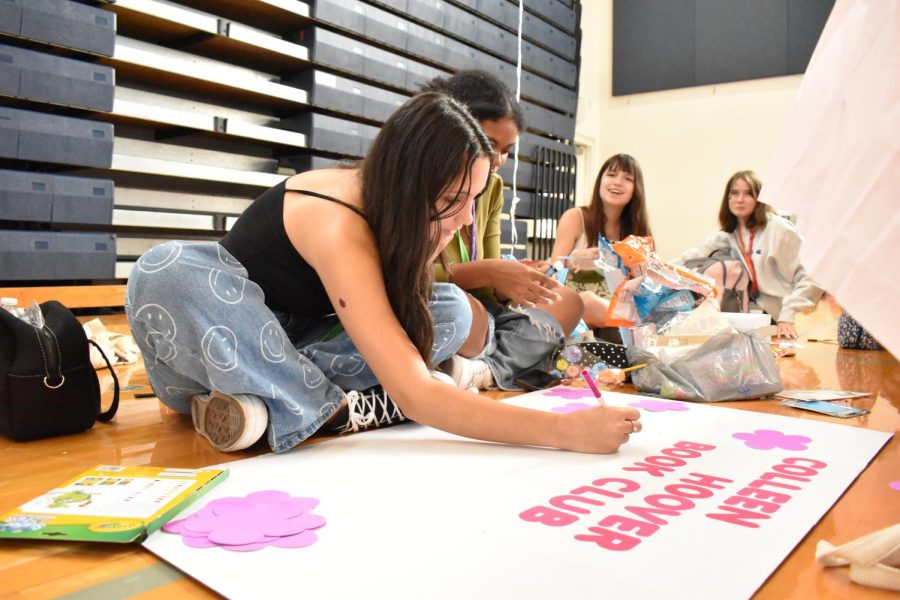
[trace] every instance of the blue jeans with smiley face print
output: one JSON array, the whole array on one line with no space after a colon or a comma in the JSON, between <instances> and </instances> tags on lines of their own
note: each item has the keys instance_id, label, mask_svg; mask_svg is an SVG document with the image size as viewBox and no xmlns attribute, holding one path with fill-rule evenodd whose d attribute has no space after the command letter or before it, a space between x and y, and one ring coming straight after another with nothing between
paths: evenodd
<instances>
[{"instance_id":1,"label":"blue jeans with smiley face print","mask_svg":"<svg viewBox=\"0 0 900 600\"><path fill-rule=\"evenodd\" d=\"M285 452L316 432L338 410L346 391L368 389L379 382L342 328L336 328L337 317L307 318L271 310L265 303L263 291L248 276L246 269L220 244L212 242L168 241L147 251L137 262L128 280L125 309L132 332L144 358L146 371L154 392L163 403L181 413L190 414L191 396L216 390L227 394L246 393L260 397L266 405L269 417L267 439L273 452ZM453 284L434 284L430 307L435 329L431 360L435 365L454 355L468 335L472 318L471 309L464 293Z\"/></svg>"}]
</instances>

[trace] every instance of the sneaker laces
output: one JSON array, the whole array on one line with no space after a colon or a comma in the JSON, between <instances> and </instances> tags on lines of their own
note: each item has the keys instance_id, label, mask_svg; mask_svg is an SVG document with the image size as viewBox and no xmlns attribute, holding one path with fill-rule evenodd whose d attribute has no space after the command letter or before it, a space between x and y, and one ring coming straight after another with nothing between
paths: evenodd
<instances>
[{"instance_id":1,"label":"sneaker laces","mask_svg":"<svg viewBox=\"0 0 900 600\"><path fill-rule=\"evenodd\" d=\"M348 420L346 425L341 429L340 433L356 432L374 427L381 427L406 421L406 417L383 390L373 390L367 393L353 390L347 393Z\"/></svg>"}]
</instances>

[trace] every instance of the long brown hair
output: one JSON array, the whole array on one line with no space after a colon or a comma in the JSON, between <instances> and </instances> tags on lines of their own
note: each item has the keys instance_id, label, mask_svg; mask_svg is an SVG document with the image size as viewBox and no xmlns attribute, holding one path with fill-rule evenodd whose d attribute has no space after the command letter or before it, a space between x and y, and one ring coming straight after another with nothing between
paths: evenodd
<instances>
[{"instance_id":1,"label":"long brown hair","mask_svg":"<svg viewBox=\"0 0 900 600\"><path fill-rule=\"evenodd\" d=\"M599 235L605 235L606 217L603 210L603 202L600 194L603 174L609 171L616 171L623 170L634 177L634 186L632 198L622 213L620 230L622 238L632 235L643 236L652 236L646 210L644 186L642 172L639 164L633 157L627 154L617 154L607 159L603 164L596 179L591 202L588 207L582 207L585 225L585 232L590 246L595 245Z\"/></svg>"},{"instance_id":2,"label":"long brown hair","mask_svg":"<svg viewBox=\"0 0 900 600\"><path fill-rule=\"evenodd\" d=\"M738 225L738 219L731 211L729 205L729 197L732 186L739 178L747 183L753 197L757 202L754 212L747 220L747 227L749 231L754 231L768 222L769 214L775 211L770 205L759 202L758 198L762 185L761 181L756 173L751 170L737 171L731 176L726 184L719 213L719 223L723 232L734 232Z\"/></svg>"},{"instance_id":3,"label":"long brown hair","mask_svg":"<svg viewBox=\"0 0 900 600\"><path fill-rule=\"evenodd\" d=\"M457 177L464 173L459 192L466 192L474 185L481 186L483 182L472 182L471 177L473 164L480 157L492 158L492 146L476 121L461 104L444 94L428 92L416 95L395 111L383 126L362 163L362 183L364 210L379 252L387 294L395 315L429 367L433 340L433 325L428 305L433 281L433 268L430 259L437 249L438 240L433 231L433 223L464 207L463 201L438 212L437 203Z\"/></svg>"}]
</instances>

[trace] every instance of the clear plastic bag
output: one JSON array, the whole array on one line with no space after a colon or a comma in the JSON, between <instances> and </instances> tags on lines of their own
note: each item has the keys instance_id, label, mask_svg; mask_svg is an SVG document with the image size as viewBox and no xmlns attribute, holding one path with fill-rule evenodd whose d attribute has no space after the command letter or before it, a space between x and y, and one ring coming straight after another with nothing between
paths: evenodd
<instances>
[{"instance_id":1,"label":"clear plastic bag","mask_svg":"<svg viewBox=\"0 0 900 600\"><path fill-rule=\"evenodd\" d=\"M635 372L632 377L635 388L640 392L656 394L666 398L705 402L752 399L770 395L781 391L783 387L774 356L767 342L751 333L731 333L725 332L714 336L686 354L678 357L668 364L647 351L634 347L627 350L629 364L647 363L648 366Z\"/></svg>"}]
</instances>

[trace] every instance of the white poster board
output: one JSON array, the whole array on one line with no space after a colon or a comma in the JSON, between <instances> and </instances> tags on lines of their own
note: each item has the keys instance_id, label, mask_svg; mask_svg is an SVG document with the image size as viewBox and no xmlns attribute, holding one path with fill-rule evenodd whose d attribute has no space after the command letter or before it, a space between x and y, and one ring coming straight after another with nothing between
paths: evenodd
<instances>
[{"instance_id":1,"label":"white poster board","mask_svg":"<svg viewBox=\"0 0 900 600\"><path fill-rule=\"evenodd\" d=\"M875 456L892 434L830 423L605 392L608 405L641 405L644 429L615 455L590 455L535 448L512 447L467 440L419 425L406 425L327 441L280 455L268 455L227 464L231 477L185 512L193 512L214 498L274 489L322 500L316 511L328 520L314 546L298 549L269 548L247 553L187 547L178 535L157 532L144 543L148 549L216 591L231 598L255 598L278 591L311 598L567 598L749 598ZM594 400L559 388L512 397L512 404L557 411Z\"/></svg>"}]
</instances>

